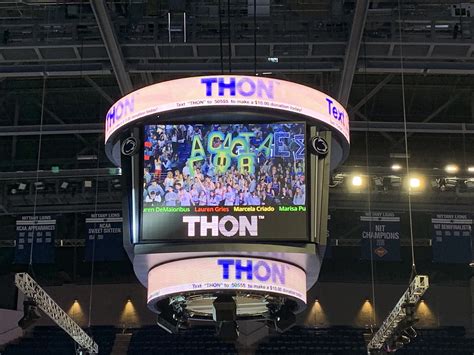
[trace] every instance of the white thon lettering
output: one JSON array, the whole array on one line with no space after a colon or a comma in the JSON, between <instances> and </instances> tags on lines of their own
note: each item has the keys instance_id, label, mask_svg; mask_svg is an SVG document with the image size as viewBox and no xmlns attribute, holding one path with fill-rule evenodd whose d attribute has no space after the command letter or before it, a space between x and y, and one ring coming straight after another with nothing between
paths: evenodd
<instances>
[{"instance_id":1,"label":"white thon lettering","mask_svg":"<svg viewBox=\"0 0 474 355\"><path fill-rule=\"evenodd\" d=\"M218 216L210 216L210 220L205 216L183 216L182 222L187 224L187 229L188 237L195 237L197 230L200 237L206 237L211 236L215 237L221 235L227 237L232 237L236 235L241 236L258 236L258 216L239 216L238 218L228 215L221 218ZM195 224L199 224L197 228Z\"/></svg>"}]
</instances>

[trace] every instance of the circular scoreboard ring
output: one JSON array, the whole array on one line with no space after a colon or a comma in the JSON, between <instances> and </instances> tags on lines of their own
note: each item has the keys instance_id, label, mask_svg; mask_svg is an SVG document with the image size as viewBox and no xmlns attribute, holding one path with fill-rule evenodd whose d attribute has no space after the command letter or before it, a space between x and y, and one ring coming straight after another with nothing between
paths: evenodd
<instances>
[{"instance_id":1,"label":"circular scoreboard ring","mask_svg":"<svg viewBox=\"0 0 474 355\"><path fill-rule=\"evenodd\" d=\"M177 301L185 304L188 311L195 315L195 319L205 319L212 316L212 303L219 294L231 294L235 298L238 318L258 318L267 313L272 306L280 300L290 300L296 305L295 314L305 309L306 300L306 273L302 268L286 262L261 258L237 256L206 257L177 260L156 266L148 272L148 290L147 303L149 308L156 312L159 308L160 301L167 299L172 303Z\"/></svg>"},{"instance_id":2,"label":"circular scoreboard ring","mask_svg":"<svg viewBox=\"0 0 474 355\"><path fill-rule=\"evenodd\" d=\"M184 123L195 123L195 115L212 122L212 114L219 113L237 112L250 117L252 113L266 115L268 120L274 121L274 116L291 121L304 120L310 127L314 126L321 130L329 130L333 133L331 145L331 166L335 167L344 161L348 154L350 141L349 130L349 117L343 106L334 99L322 92L309 87L287 81L264 77L229 75L205 76L185 78L154 84L135 91L118 100L109 110L106 116L105 135L106 155L119 167L121 148L120 138L125 139L124 135L132 127L136 127L151 119L156 125L178 120Z\"/></svg>"}]
</instances>

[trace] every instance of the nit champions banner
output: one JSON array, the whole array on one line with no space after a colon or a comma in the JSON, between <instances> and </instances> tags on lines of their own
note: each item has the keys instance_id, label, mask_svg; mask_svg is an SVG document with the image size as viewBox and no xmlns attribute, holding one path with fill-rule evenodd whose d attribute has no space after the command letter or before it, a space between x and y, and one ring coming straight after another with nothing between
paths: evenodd
<instances>
[{"instance_id":1,"label":"nit champions banner","mask_svg":"<svg viewBox=\"0 0 474 355\"><path fill-rule=\"evenodd\" d=\"M27 264L30 262L31 248L33 248L32 253L32 263L54 263L55 257L55 247L56 219L50 215L42 215L40 216L21 216L21 218L16 221L16 235L15 258L14 262L18 264Z\"/></svg>"},{"instance_id":2,"label":"nit champions banner","mask_svg":"<svg viewBox=\"0 0 474 355\"><path fill-rule=\"evenodd\" d=\"M441 263L469 263L472 259L471 243L472 231L472 215L468 214L433 214L431 221L433 261Z\"/></svg>"},{"instance_id":3,"label":"nit champions banner","mask_svg":"<svg viewBox=\"0 0 474 355\"><path fill-rule=\"evenodd\" d=\"M400 232L401 228L400 223L400 216L392 212L371 212L360 216L360 221L362 226L361 241L361 258L365 260L370 260L372 253L373 260L382 261L400 261ZM372 239L372 246L369 244Z\"/></svg>"},{"instance_id":4,"label":"nit champions banner","mask_svg":"<svg viewBox=\"0 0 474 355\"><path fill-rule=\"evenodd\" d=\"M100 213L91 213L86 219L86 229L85 258L86 261L117 261L125 259L126 255L123 247L122 232L122 218L120 212L102 212Z\"/></svg>"}]
</instances>

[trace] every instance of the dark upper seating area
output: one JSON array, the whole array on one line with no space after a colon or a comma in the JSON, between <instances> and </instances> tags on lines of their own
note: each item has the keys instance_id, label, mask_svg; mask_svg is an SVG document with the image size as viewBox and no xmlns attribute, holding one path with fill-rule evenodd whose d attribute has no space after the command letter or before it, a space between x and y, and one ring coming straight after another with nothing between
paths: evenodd
<instances>
[{"instance_id":1,"label":"dark upper seating area","mask_svg":"<svg viewBox=\"0 0 474 355\"><path fill-rule=\"evenodd\" d=\"M345 327L336 327L325 329L314 329L310 328L294 327L285 333L272 336L260 344L256 352L258 354L266 355L275 354L351 354L355 355L367 353L363 337L364 330Z\"/></svg>"},{"instance_id":2,"label":"dark upper seating area","mask_svg":"<svg viewBox=\"0 0 474 355\"><path fill-rule=\"evenodd\" d=\"M362 329L357 329L346 327L334 327L326 329L312 329L308 328L294 327L286 333L270 337L260 344L256 352L258 354L309 354L340 355L347 354L358 355L367 354L366 346L363 335L366 331ZM454 354L461 355L472 355L474 352L474 338L467 338L464 327L447 327L446 328L417 330L418 336L412 342L396 352L396 354L403 355L441 355Z\"/></svg>"},{"instance_id":3,"label":"dark upper seating area","mask_svg":"<svg viewBox=\"0 0 474 355\"><path fill-rule=\"evenodd\" d=\"M444 327L446 328L417 330L418 334L417 338L408 345L397 352L397 354L404 355L439 355L443 354L472 355L474 352L474 338L467 338L465 329L462 327Z\"/></svg>"},{"instance_id":4,"label":"dark upper seating area","mask_svg":"<svg viewBox=\"0 0 474 355\"><path fill-rule=\"evenodd\" d=\"M76 344L66 332L57 326L41 326L35 328L17 343L8 345L2 355L64 355L75 354ZM100 354L110 354L114 341L117 330L114 326L95 326L85 332L91 335L98 345L100 350Z\"/></svg>"},{"instance_id":5,"label":"dark upper seating area","mask_svg":"<svg viewBox=\"0 0 474 355\"><path fill-rule=\"evenodd\" d=\"M149 326L134 330L128 353L129 355L160 354L167 354L171 355L180 354L237 354L236 347L232 344L223 342L219 338L215 337L215 327L197 327L184 331L177 335L169 334L157 326Z\"/></svg>"},{"instance_id":6,"label":"dark upper seating area","mask_svg":"<svg viewBox=\"0 0 474 355\"><path fill-rule=\"evenodd\" d=\"M283 334L276 334L267 338L259 344L256 350L256 354L293 354L358 355L367 354L363 335L366 330L347 327L336 327L321 329L295 327ZM157 326L147 326L133 330L128 352L129 355L162 354L170 355L185 354L238 354L234 344L226 343L215 337L214 327L196 327L175 335L169 334ZM468 338L463 327L447 327L446 328L417 330L418 335L412 342L395 353L401 355L472 355L474 351L474 338ZM44 326L34 328L29 334L21 339L19 343L8 345L2 355L58 355L75 354L75 344L72 340L60 327ZM110 326L94 327L88 332L99 345L100 354L110 354L112 349L115 337L121 330Z\"/></svg>"}]
</instances>

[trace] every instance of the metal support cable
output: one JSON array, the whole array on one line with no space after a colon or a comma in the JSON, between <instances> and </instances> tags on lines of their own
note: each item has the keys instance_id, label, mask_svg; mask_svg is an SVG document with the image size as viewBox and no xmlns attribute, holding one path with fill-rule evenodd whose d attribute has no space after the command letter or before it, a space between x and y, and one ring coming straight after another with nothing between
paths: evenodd
<instances>
[{"instance_id":1,"label":"metal support cable","mask_svg":"<svg viewBox=\"0 0 474 355\"><path fill-rule=\"evenodd\" d=\"M404 69L403 52L403 48L401 12L401 0L398 0L398 8L399 30L400 63L401 75L402 108L403 115L404 133L404 137L405 159L407 176L410 177L409 157L408 142L407 122L406 103L405 90ZM411 193L409 188L408 195L408 206L409 222L409 226L411 245L411 249L412 269L410 278L410 282L416 274L416 268L414 248L413 223Z\"/></svg>"}]
</instances>

